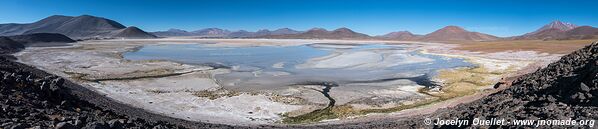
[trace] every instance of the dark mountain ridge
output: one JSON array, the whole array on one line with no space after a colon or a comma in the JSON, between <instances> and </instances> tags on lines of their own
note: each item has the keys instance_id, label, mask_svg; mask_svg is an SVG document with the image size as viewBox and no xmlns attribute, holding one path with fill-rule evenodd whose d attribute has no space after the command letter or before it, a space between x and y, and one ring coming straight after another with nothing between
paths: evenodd
<instances>
[{"instance_id":1,"label":"dark mountain ridge","mask_svg":"<svg viewBox=\"0 0 598 129\"><path fill-rule=\"evenodd\" d=\"M82 15L77 17L57 15L53 15L33 23L25 24L0 24L0 36L18 35L38 33L56 33L65 35L71 38L77 39L100 38L113 38L117 34L127 28L125 26L115 21L101 17L97 17L89 15ZM149 37L147 38L155 37L139 29L133 34L127 33L136 37ZM128 35L118 35L119 37L124 38L128 38Z\"/></svg>"},{"instance_id":2,"label":"dark mountain ridge","mask_svg":"<svg viewBox=\"0 0 598 129\"><path fill-rule=\"evenodd\" d=\"M10 36L0 36L0 54L5 54L15 52L25 48L26 46L30 46L36 44L41 44L56 43L60 44L65 43L69 43L76 42L68 37L61 34L49 33L37 33L33 34L20 35Z\"/></svg>"},{"instance_id":3,"label":"dark mountain ridge","mask_svg":"<svg viewBox=\"0 0 598 129\"><path fill-rule=\"evenodd\" d=\"M135 38L144 39L153 38L157 38L157 36L155 36L144 31L134 26L130 27L128 27L124 29L117 31L117 33L113 35L113 37L122 38Z\"/></svg>"}]
</instances>

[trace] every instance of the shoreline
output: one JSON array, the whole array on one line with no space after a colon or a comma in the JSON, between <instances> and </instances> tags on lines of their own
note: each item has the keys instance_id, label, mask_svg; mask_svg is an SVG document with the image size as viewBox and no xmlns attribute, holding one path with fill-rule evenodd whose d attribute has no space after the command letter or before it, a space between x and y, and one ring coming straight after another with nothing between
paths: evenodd
<instances>
[{"instance_id":1,"label":"shoreline","mask_svg":"<svg viewBox=\"0 0 598 129\"><path fill-rule=\"evenodd\" d=\"M545 64L552 63L551 57L547 57L541 61L520 60L516 62L524 62L526 65L523 67L518 68L518 70L509 72L501 76L500 80L490 83L492 84L499 83L503 83L497 88L492 89L492 86L487 87L487 89L481 89L473 94L465 95L452 98L446 100L442 100L437 102L433 102L412 108L404 109L399 111L388 113L373 113L362 116L357 116L350 119L329 121L319 123L311 124L312 125L331 125L348 124L365 123L373 121L398 120L405 120L415 116L429 115L441 110L454 107L460 104L464 104L472 102L489 95L502 91L510 86L510 81L523 75L529 73L534 72L529 70L534 69L545 67ZM420 53L435 55L458 58L463 58L469 62L478 65L474 67L478 67L488 65L487 63L480 63L479 60L506 60L504 59L495 59L486 57L474 56L469 56L462 54L450 54L442 52L430 52L425 48L419 51Z\"/></svg>"},{"instance_id":2,"label":"shoreline","mask_svg":"<svg viewBox=\"0 0 598 129\"><path fill-rule=\"evenodd\" d=\"M350 41L344 41L347 42L352 42ZM276 124L270 124L273 125L278 125ZM301 41L303 41L302 39ZM295 43L296 43L296 42L295 41ZM327 123L327 122L326 121L326 123Z\"/></svg>"}]
</instances>

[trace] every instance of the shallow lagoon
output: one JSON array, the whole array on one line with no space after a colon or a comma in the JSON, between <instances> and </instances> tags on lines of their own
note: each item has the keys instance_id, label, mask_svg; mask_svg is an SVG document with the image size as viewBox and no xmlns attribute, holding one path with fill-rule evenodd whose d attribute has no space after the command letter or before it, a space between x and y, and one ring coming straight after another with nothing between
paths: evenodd
<instances>
[{"instance_id":1,"label":"shallow lagoon","mask_svg":"<svg viewBox=\"0 0 598 129\"><path fill-rule=\"evenodd\" d=\"M473 66L462 59L418 53L416 45L400 44L396 45L378 44L346 44L320 43L314 44L291 46L264 46L242 47L216 47L205 44L174 44L146 45L136 51L125 53L124 58L130 60L167 60L190 64L207 64L212 65L217 64L231 69L230 73L215 75L215 79L225 88L240 90L269 90L309 82L332 82L340 86L357 84L380 83L402 79L414 81L419 85L428 85L417 81L427 81L430 75L434 75L437 70L451 68ZM405 84L385 83L385 85L403 85Z\"/></svg>"}]
</instances>

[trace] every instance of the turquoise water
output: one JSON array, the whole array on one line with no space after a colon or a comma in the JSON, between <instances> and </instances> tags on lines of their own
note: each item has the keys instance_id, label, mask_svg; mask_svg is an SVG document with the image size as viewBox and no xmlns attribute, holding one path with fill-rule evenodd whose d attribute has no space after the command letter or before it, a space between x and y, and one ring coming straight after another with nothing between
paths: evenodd
<instances>
[{"instance_id":1,"label":"turquoise water","mask_svg":"<svg viewBox=\"0 0 598 129\"><path fill-rule=\"evenodd\" d=\"M216 64L233 69L230 73L216 75L215 77L220 84L226 87L247 88L262 88L266 89L276 87L287 86L304 82L335 82L342 85L353 82L381 82L395 78L405 78L426 75L433 75L437 69L441 69L472 66L472 64L466 62L462 59L423 54L413 50L406 50L412 46L406 45L395 45L375 44L361 45L315 44L294 46L266 46L244 47L213 47L202 44L165 44L163 45L147 45L136 51L125 53L124 58L130 60L168 60L183 63L200 65L203 64ZM310 59L323 57L335 53L344 53L361 52L365 52L378 53L385 58L392 58L399 62L409 62L409 58L403 58L403 56L415 57L431 59L431 61L411 63L406 63L398 65L390 65L389 67L363 68L299 68L296 66L305 63ZM354 60L362 60L363 58L356 58ZM386 56L390 53L395 56Z\"/></svg>"},{"instance_id":2,"label":"turquoise water","mask_svg":"<svg viewBox=\"0 0 598 129\"><path fill-rule=\"evenodd\" d=\"M300 63L306 59L327 55L329 52L324 50L316 49L305 45L299 46L291 46L287 47L273 46L247 47L210 47L200 44L170 44L166 45L147 45L137 51L124 54L125 59L134 60L169 60L183 63L194 64L219 64L227 66L240 66L240 69L266 69L271 68L272 65L279 62L285 62L286 66L291 66Z\"/></svg>"}]
</instances>

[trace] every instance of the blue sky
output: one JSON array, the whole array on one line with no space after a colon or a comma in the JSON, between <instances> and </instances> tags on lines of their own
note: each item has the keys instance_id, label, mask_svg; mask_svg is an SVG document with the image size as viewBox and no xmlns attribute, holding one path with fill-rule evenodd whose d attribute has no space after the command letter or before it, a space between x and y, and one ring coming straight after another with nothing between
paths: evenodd
<instances>
[{"instance_id":1,"label":"blue sky","mask_svg":"<svg viewBox=\"0 0 598 129\"><path fill-rule=\"evenodd\" d=\"M371 35L379 35L394 31L407 30L417 34L425 34L448 25L462 26L466 29L501 36L509 36L518 35L533 31L545 24L554 20L569 22L580 25L598 26L598 14L594 6L598 5L598 0L588 0L584 1L568 0L555 1L549 0L526 1L522 0L502 0L498 1L484 0L416 0L379 1L329 0L214 0L209 1L191 0L181 1L175 0L44 0L1 0L0 5L0 23L30 23L54 14L75 16L86 14L104 17L115 20L127 26L136 26L148 31L166 30L170 28L178 28L186 30L194 30L211 27L215 27L233 30L244 30L255 31L261 29L274 29L286 27L299 30L305 30L315 27L330 29L345 27Z\"/></svg>"}]
</instances>

